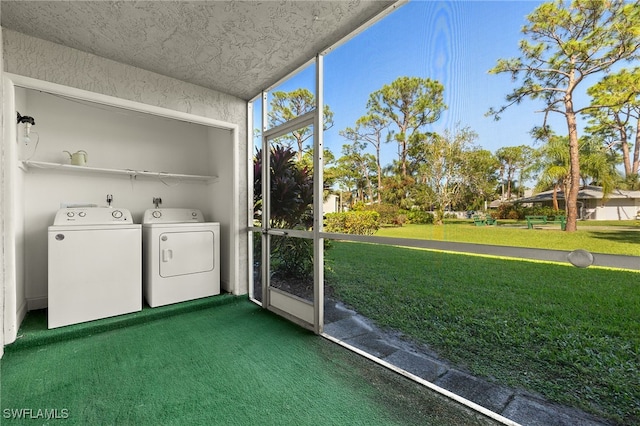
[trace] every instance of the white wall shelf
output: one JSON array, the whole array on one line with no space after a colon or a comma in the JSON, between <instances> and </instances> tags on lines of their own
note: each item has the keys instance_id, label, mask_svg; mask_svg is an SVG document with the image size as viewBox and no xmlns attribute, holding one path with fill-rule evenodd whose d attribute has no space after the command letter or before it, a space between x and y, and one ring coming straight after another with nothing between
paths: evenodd
<instances>
[{"instance_id":1,"label":"white wall shelf","mask_svg":"<svg viewBox=\"0 0 640 426\"><path fill-rule=\"evenodd\" d=\"M198 181L210 183L214 182L219 178L216 176L196 175L161 172L142 170L101 168L66 164L27 160L29 161L19 161L19 167L23 170L28 172L32 170L47 170L69 172L128 176L135 179L140 177L145 178L154 178L162 181L165 179L184 181Z\"/></svg>"}]
</instances>

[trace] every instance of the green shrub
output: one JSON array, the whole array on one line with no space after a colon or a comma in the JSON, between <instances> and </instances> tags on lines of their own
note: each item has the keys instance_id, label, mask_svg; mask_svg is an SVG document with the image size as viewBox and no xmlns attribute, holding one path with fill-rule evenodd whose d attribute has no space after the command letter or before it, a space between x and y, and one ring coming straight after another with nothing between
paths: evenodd
<instances>
[{"instance_id":1,"label":"green shrub","mask_svg":"<svg viewBox=\"0 0 640 426\"><path fill-rule=\"evenodd\" d=\"M517 205L505 203L500 205L496 211L496 212L491 214L499 219L513 219L524 220L526 216L534 215L541 216L552 216L565 215L565 210L555 210L549 206L544 206L522 207L521 205Z\"/></svg>"},{"instance_id":2,"label":"green shrub","mask_svg":"<svg viewBox=\"0 0 640 426\"><path fill-rule=\"evenodd\" d=\"M516 219L514 220L520 219L520 214L517 210L513 209L507 212L506 219Z\"/></svg>"},{"instance_id":3,"label":"green shrub","mask_svg":"<svg viewBox=\"0 0 640 426\"><path fill-rule=\"evenodd\" d=\"M366 211L376 211L379 215L379 221L380 225L386 225L401 226L406 220L406 216L400 213L403 212L396 206L389 204L375 204L371 205L363 206L361 210Z\"/></svg>"},{"instance_id":4,"label":"green shrub","mask_svg":"<svg viewBox=\"0 0 640 426\"><path fill-rule=\"evenodd\" d=\"M379 229L380 215L374 211L347 211L349 212L330 213L325 215L324 228L325 232L365 235L373 235Z\"/></svg>"},{"instance_id":5,"label":"green shrub","mask_svg":"<svg viewBox=\"0 0 640 426\"><path fill-rule=\"evenodd\" d=\"M295 160L296 152L289 147L273 146L271 150L269 167L270 173L271 207L269 228L309 230L313 222L313 176L311 170ZM313 274L313 240L273 236L271 240L271 268L273 273L285 277L305 277ZM261 190L262 182L262 151L258 150L254 158L254 217L261 216L261 211L263 207Z\"/></svg>"},{"instance_id":6,"label":"green shrub","mask_svg":"<svg viewBox=\"0 0 640 426\"><path fill-rule=\"evenodd\" d=\"M504 203L499 205L495 213L496 219L524 219L524 213L521 208L519 211L519 207L520 206L508 203Z\"/></svg>"},{"instance_id":7,"label":"green shrub","mask_svg":"<svg viewBox=\"0 0 640 426\"><path fill-rule=\"evenodd\" d=\"M271 264L272 272L281 278L301 278L308 277L313 271L313 240L310 239L275 236L271 236Z\"/></svg>"},{"instance_id":8,"label":"green shrub","mask_svg":"<svg viewBox=\"0 0 640 426\"><path fill-rule=\"evenodd\" d=\"M269 169L270 173L270 197L272 201L270 213L270 228L285 228L292 229L301 226L307 229L311 227L313 220L313 175L311 170L295 160L296 152L290 148L277 145L271 148ZM262 150L257 150L254 160L254 216L262 209Z\"/></svg>"},{"instance_id":9,"label":"green shrub","mask_svg":"<svg viewBox=\"0 0 640 426\"><path fill-rule=\"evenodd\" d=\"M545 207L537 206L532 207L524 208L524 215L536 215L553 216L564 215L566 214L564 210L556 210L549 206L543 206Z\"/></svg>"},{"instance_id":10,"label":"green shrub","mask_svg":"<svg viewBox=\"0 0 640 426\"><path fill-rule=\"evenodd\" d=\"M434 221L434 215L429 212L418 210L412 210L407 212L406 216L409 223L414 224L432 224Z\"/></svg>"}]
</instances>

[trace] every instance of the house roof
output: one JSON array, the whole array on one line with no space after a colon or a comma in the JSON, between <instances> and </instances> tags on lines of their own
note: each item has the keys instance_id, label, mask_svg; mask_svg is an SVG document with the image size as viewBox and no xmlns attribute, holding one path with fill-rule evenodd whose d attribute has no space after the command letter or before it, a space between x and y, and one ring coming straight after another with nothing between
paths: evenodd
<instances>
[{"instance_id":1,"label":"house roof","mask_svg":"<svg viewBox=\"0 0 640 426\"><path fill-rule=\"evenodd\" d=\"M249 100L266 90L322 52L364 25L371 22L385 10L393 9L403 3L394 0L280 1L63 1L31 1L1 0L0 5L2 27L150 71Z\"/></svg>"},{"instance_id":2,"label":"house roof","mask_svg":"<svg viewBox=\"0 0 640 426\"><path fill-rule=\"evenodd\" d=\"M603 199L604 195L602 187L594 186L585 186L580 189L578 195L578 200L595 199ZM512 202L514 203L532 203L549 201L553 201L553 190L548 190L529 197L520 198ZM631 191L618 189L614 189L611 193L607 194L606 198L611 199L621 199L625 198L632 199L640 199L640 191ZM564 200L564 191L557 191L557 200Z\"/></svg>"}]
</instances>

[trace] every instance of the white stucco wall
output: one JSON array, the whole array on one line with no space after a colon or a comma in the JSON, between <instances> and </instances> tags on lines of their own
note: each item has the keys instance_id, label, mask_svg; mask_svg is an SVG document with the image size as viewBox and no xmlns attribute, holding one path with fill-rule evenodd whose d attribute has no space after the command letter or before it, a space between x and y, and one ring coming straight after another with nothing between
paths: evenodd
<instances>
[{"instance_id":1,"label":"white stucco wall","mask_svg":"<svg viewBox=\"0 0 640 426\"><path fill-rule=\"evenodd\" d=\"M4 234L0 239L0 359L4 352L4 300ZM2 146L4 145L3 140L4 136L4 118L0 119L0 176L3 176L3 168L4 156ZM3 46L2 29L0 26L0 63L3 63ZM3 85L0 83L0 107L4 101L3 90ZM0 229L4 229L2 212L0 209ZM0 206L4 206L4 201L2 192L0 189ZM3 71L3 67L0 67L0 81L2 81Z\"/></svg>"},{"instance_id":2,"label":"white stucco wall","mask_svg":"<svg viewBox=\"0 0 640 426\"><path fill-rule=\"evenodd\" d=\"M238 204L236 208L240 230L246 230L247 189L246 132L246 102L242 99L99 57L9 30L2 30L3 71L136 102L215 119L237 125L239 130L236 164L225 163L237 170ZM236 237L238 243L238 259L240 266L235 282L236 293L245 294L248 281L246 263L246 233L240 231Z\"/></svg>"},{"instance_id":3,"label":"white stucco wall","mask_svg":"<svg viewBox=\"0 0 640 426\"><path fill-rule=\"evenodd\" d=\"M598 203L598 205L595 209L595 220L631 220L635 219L637 208L635 204L636 200L632 199L610 199L603 203Z\"/></svg>"}]
</instances>

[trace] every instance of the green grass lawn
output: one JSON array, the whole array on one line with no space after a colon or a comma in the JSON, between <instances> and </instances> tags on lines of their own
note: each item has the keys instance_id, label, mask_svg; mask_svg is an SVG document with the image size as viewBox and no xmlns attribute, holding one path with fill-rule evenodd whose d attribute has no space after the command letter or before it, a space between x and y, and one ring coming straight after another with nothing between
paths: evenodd
<instances>
[{"instance_id":1,"label":"green grass lawn","mask_svg":"<svg viewBox=\"0 0 640 426\"><path fill-rule=\"evenodd\" d=\"M540 229L526 229L526 222L500 221L498 226L477 227L470 221L450 221L441 226L409 224L401 227L380 228L375 236L421 239L456 242L462 242L523 247L568 250L583 249L596 253L631 255L640 256L640 225L636 225L636 221L624 221L606 222L602 221L580 222L577 231L570 233L561 231L559 225L548 225Z\"/></svg>"},{"instance_id":2,"label":"green grass lawn","mask_svg":"<svg viewBox=\"0 0 640 426\"><path fill-rule=\"evenodd\" d=\"M564 265L482 257L381 245L333 241L326 255L326 279L339 298L381 326L399 330L415 340L428 344L445 359L476 374L491 378L506 385L520 387L539 393L551 400L578 407L625 424L638 424L640 420L640 273L594 268L581 269ZM572 234L557 231L497 228L478 228L467 224L441 227L411 226L381 231L385 233L411 231L405 235L415 238L418 231L425 237L467 242L471 235L479 242L505 243L504 238L514 245L528 241L544 247L563 248L562 238L569 238L580 247L599 252L598 245L588 245L600 241L611 251L621 251L622 245L636 243L602 240L586 231Z\"/></svg>"}]
</instances>

